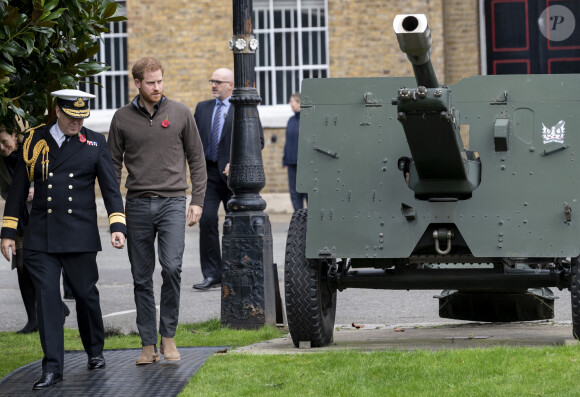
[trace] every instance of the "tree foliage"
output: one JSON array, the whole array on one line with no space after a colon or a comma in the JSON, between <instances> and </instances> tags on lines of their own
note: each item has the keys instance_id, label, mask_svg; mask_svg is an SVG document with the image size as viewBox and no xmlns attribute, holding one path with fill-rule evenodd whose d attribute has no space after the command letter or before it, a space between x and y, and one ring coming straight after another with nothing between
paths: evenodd
<instances>
[{"instance_id":1,"label":"tree foliage","mask_svg":"<svg viewBox=\"0 0 580 397\"><path fill-rule=\"evenodd\" d=\"M10 130L20 130L26 126L35 126L50 119L53 108L53 99L50 95L51 91L67 88L77 88L79 82L87 77L108 69L106 65L96 62L93 58L100 48L100 34L108 31L109 23L127 19L116 15L117 4L113 0L0 0L0 16L3 25L0 29L0 122Z\"/></svg>"}]
</instances>

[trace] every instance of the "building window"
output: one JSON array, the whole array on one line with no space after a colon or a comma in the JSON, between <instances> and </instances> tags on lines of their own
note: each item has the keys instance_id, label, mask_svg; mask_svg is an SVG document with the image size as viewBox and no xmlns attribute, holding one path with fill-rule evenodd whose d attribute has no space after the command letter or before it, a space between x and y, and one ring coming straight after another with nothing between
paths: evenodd
<instances>
[{"instance_id":1,"label":"building window","mask_svg":"<svg viewBox=\"0 0 580 397\"><path fill-rule=\"evenodd\" d=\"M96 57L97 62L103 62L111 67L108 70L87 78L86 82L80 84L80 89L96 95L96 98L89 103L92 110L115 110L124 105L128 102L127 37L127 21L109 23L109 29L110 31L101 35L101 47L99 52ZM126 1L117 1L118 6L117 11L117 15L126 16Z\"/></svg>"},{"instance_id":2,"label":"building window","mask_svg":"<svg viewBox=\"0 0 580 397\"><path fill-rule=\"evenodd\" d=\"M259 49L256 55L256 84L262 100L262 105L276 105L287 104L290 96L293 92L300 91L301 81L305 78L323 78L329 76L328 55L327 0L254 0L253 4L254 12L254 33L259 42Z\"/></svg>"}]
</instances>

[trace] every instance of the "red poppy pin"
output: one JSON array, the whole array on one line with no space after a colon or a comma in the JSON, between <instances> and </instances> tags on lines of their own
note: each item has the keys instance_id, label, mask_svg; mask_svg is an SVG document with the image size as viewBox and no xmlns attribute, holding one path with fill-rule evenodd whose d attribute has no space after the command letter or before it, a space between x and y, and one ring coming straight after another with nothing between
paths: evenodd
<instances>
[{"instance_id":1,"label":"red poppy pin","mask_svg":"<svg viewBox=\"0 0 580 397\"><path fill-rule=\"evenodd\" d=\"M86 142L86 138L85 135L80 134L80 131L78 134L79 138L79 140L81 143L85 143Z\"/></svg>"},{"instance_id":2,"label":"red poppy pin","mask_svg":"<svg viewBox=\"0 0 580 397\"><path fill-rule=\"evenodd\" d=\"M169 127L170 123L167 115L166 117L162 122L162 126L165 128Z\"/></svg>"}]
</instances>

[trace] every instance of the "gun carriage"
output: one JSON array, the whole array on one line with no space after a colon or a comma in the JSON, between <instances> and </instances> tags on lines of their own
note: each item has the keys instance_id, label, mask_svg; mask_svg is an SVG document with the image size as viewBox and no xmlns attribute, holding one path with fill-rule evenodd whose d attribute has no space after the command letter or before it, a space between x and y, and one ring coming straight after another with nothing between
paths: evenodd
<instances>
[{"instance_id":1,"label":"gun carriage","mask_svg":"<svg viewBox=\"0 0 580 397\"><path fill-rule=\"evenodd\" d=\"M313 346L326 346L332 339L338 292L348 288L392 289L396 290L443 289L439 299L439 313L442 317L482 321L515 321L553 318L553 295L550 288L571 289L573 337L580 335L580 224L573 211L580 199L580 162L575 160L575 149L580 147L580 119L575 115L580 105L580 92L565 87L580 87L579 75L538 75L474 76L449 86L439 84L430 60L431 35L425 15L398 15L392 23L401 49L412 63L415 78L400 77L388 78L311 79L303 81L297 188L309 194L308 207L293 214L288 233L285 266L286 309L291 336L296 347L300 341L310 341Z\"/></svg>"}]
</instances>

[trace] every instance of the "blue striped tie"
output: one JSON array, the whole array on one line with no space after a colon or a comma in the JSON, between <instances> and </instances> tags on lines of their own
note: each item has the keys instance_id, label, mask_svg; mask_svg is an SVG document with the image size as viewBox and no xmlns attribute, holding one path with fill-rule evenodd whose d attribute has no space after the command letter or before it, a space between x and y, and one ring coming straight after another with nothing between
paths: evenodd
<instances>
[{"instance_id":1,"label":"blue striped tie","mask_svg":"<svg viewBox=\"0 0 580 397\"><path fill-rule=\"evenodd\" d=\"M213 161L217 161L217 157L219 142L219 132L220 134L219 128L220 124L221 110L222 102L218 101L216 105L216 109L212 124L210 141L209 152L209 160Z\"/></svg>"}]
</instances>

